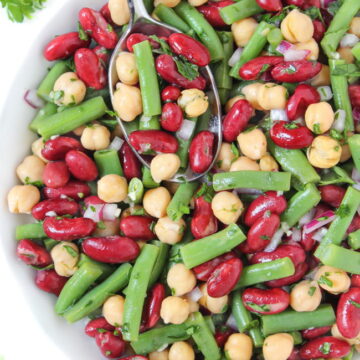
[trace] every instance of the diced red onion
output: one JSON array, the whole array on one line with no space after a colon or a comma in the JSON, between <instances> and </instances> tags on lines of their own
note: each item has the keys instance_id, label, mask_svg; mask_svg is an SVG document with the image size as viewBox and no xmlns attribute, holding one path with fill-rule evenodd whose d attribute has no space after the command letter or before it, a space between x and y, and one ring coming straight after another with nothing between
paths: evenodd
<instances>
[{"instance_id":1,"label":"diced red onion","mask_svg":"<svg viewBox=\"0 0 360 360\"><path fill-rule=\"evenodd\" d=\"M359 122L360 124L360 107L354 107L353 110L353 114L354 122L358 124Z\"/></svg>"},{"instance_id":2,"label":"diced red onion","mask_svg":"<svg viewBox=\"0 0 360 360\"><path fill-rule=\"evenodd\" d=\"M195 287L191 292L187 294L187 297L191 300L195 302L199 302L198 301L203 295L199 287Z\"/></svg>"},{"instance_id":3,"label":"diced red onion","mask_svg":"<svg viewBox=\"0 0 360 360\"><path fill-rule=\"evenodd\" d=\"M227 320L226 322L226 326L227 326L232 329L237 331L238 329L236 321L234 316L231 314Z\"/></svg>"},{"instance_id":4,"label":"diced red onion","mask_svg":"<svg viewBox=\"0 0 360 360\"><path fill-rule=\"evenodd\" d=\"M193 133L195 125L195 122L190 120L184 119L180 129L176 132L176 136L184 140L189 140Z\"/></svg>"},{"instance_id":5,"label":"diced red onion","mask_svg":"<svg viewBox=\"0 0 360 360\"><path fill-rule=\"evenodd\" d=\"M290 49L284 53L284 60L287 61L297 61L304 60L311 52L308 50L302 50Z\"/></svg>"},{"instance_id":6,"label":"diced red onion","mask_svg":"<svg viewBox=\"0 0 360 360\"><path fill-rule=\"evenodd\" d=\"M286 110L280 109L272 109L270 112L270 119L273 121L288 121L287 113Z\"/></svg>"},{"instance_id":7,"label":"diced red onion","mask_svg":"<svg viewBox=\"0 0 360 360\"><path fill-rule=\"evenodd\" d=\"M260 78L261 80L266 82L270 82L274 81L273 77L271 76L271 72L268 70L261 74Z\"/></svg>"},{"instance_id":8,"label":"diced red onion","mask_svg":"<svg viewBox=\"0 0 360 360\"><path fill-rule=\"evenodd\" d=\"M292 233L291 240L295 242L300 242L301 240L301 230L297 228L292 228Z\"/></svg>"},{"instance_id":9,"label":"diced red onion","mask_svg":"<svg viewBox=\"0 0 360 360\"><path fill-rule=\"evenodd\" d=\"M315 209L313 207L311 210L302 217L300 218L299 223L300 226L304 225L310 222L313 218L315 213Z\"/></svg>"},{"instance_id":10,"label":"diced red onion","mask_svg":"<svg viewBox=\"0 0 360 360\"><path fill-rule=\"evenodd\" d=\"M112 221L116 219L119 215L118 214L118 210L119 210L116 204L105 204L103 207L101 215L101 219L103 220L107 220Z\"/></svg>"},{"instance_id":11,"label":"diced red onion","mask_svg":"<svg viewBox=\"0 0 360 360\"><path fill-rule=\"evenodd\" d=\"M36 109L40 108L44 106L44 101L37 95L37 91L34 89L30 89L32 90L27 90L24 95L24 98L25 102L33 108Z\"/></svg>"},{"instance_id":12,"label":"diced red onion","mask_svg":"<svg viewBox=\"0 0 360 360\"><path fill-rule=\"evenodd\" d=\"M44 214L48 217L52 217L57 216L57 213L54 211L49 211Z\"/></svg>"},{"instance_id":13,"label":"diced red onion","mask_svg":"<svg viewBox=\"0 0 360 360\"><path fill-rule=\"evenodd\" d=\"M320 96L322 102L323 101L328 101L332 99L333 97L333 95L332 90L330 86L321 86L317 88L317 90Z\"/></svg>"},{"instance_id":14,"label":"diced red onion","mask_svg":"<svg viewBox=\"0 0 360 360\"><path fill-rule=\"evenodd\" d=\"M291 43L284 40L277 46L276 51L284 55L284 54L292 48L293 48L294 45Z\"/></svg>"},{"instance_id":15,"label":"diced red onion","mask_svg":"<svg viewBox=\"0 0 360 360\"><path fill-rule=\"evenodd\" d=\"M319 242L320 242L327 232L329 230L325 227L321 227L320 229L316 231L314 235L311 237L315 240Z\"/></svg>"},{"instance_id":16,"label":"diced red onion","mask_svg":"<svg viewBox=\"0 0 360 360\"><path fill-rule=\"evenodd\" d=\"M310 233L322 227L331 222L335 219L336 216L333 210L328 210L309 222L310 223L305 224L303 228L303 232L306 234ZM324 218L326 219L321 219Z\"/></svg>"},{"instance_id":17,"label":"diced red onion","mask_svg":"<svg viewBox=\"0 0 360 360\"><path fill-rule=\"evenodd\" d=\"M284 234L284 230L280 228L280 229L277 230L271 239L269 244L268 244L264 250L266 252L271 252L275 250L279 245Z\"/></svg>"},{"instance_id":18,"label":"diced red onion","mask_svg":"<svg viewBox=\"0 0 360 360\"><path fill-rule=\"evenodd\" d=\"M114 150L119 151L121 147L124 142L124 140L117 136L115 136L111 143L110 142L109 149L113 149Z\"/></svg>"},{"instance_id":19,"label":"diced red onion","mask_svg":"<svg viewBox=\"0 0 360 360\"><path fill-rule=\"evenodd\" d=\"M231 67L233 67L239 60L242 54L244 48L240 47L238 48L237 48L230 58L228 62L228 65Z\"/></svg>"},{"instance_id":20,"label":"diced red onion","mask_svg":"<svg viewBox=\"0 0 360 360\"><path fill-rule=\"evenodd\" d=\"M340 109L335 112L335 118L332 128L340 132L344 131L345 126L346 114L345 110Z\"/></svg>"},{"instance_id":21,"label":"diced red onion","mask_svg":"<svg viewBox=\"0 0 360 360\"><path fill-rule=\"evenodd\" d=\"M257 189L249 188L236 188L235 191L239 194L243 194L258 195L262 194L262 191Z\"/></svg>"},{"instance_id":22,"label":"diced red onion","mask_svg":"<svg viewBox=\"0 0 360 360\"><path fill-rule=\"evenodd\" d=\"M101 220L101 214L103 209L105 205L103 204L96 204L88 206L84 213L83 217L86 218L92 219L93 221L98 222Z\"/></svg>"},{"instance_id":23,"label":"diced red onion","mask_svg":"<svg viewBox=\"0 0 360 360\"><path fill-rule=\"evenodd\" d=\"M352 48L353 47L359 42L359 38L354 34L345 34L341 40L340 43L340 47L342 48L344 47L348 47Z\"/></svg>"},{"instance_id":24,"label":"diced red onion","mask_svg":"<svg viewBox=\"0 0 360 360\"><path fill-rule=\"evenodd\" d=\"M145 144L140 144L140 151L138 152L143 153L148 152L151 148L151 144L147 143Z\"/></svg>"}]
</instances>

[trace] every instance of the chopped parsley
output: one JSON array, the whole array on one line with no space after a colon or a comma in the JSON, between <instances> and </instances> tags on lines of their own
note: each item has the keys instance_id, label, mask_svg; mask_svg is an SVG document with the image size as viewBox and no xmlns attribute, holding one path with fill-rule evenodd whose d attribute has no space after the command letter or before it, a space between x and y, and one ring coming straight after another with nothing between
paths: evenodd
<instances>
[{"instance_id":1,"label":"chopped parsley","mask_svg":"<svg viewBox=\"0 0 360 360\"><path fill-rule=\"evenodd\" d=\"M78 256L78 252L75 249L68 245L65 245L63 246L64 248L68 253L69 254L73 257L74 257L74 258Z\"/></svg>"},{"instance_id":2,"label":"chopped parsley","mask_svg":"<svg viewBox=\"0 0 360 360\"><path fill-rule=\"evenodd\" d=\"M270 306L267 304L260 305L250 302L246 302L247 305L252 309L257 312L269 312L270 310Z\"/></svg>"},{"instance_id":3,"label":"chopped parsley","mask_svg":"<svg viewBox=\"0 0 360 360\"><path fill-rule=\"evenodd\" d=\"M321 284L325 285L329 287L332 287L333 286L333 282L327 277L329 273L325 273L323 276L322 274L318 281L319 284Z\"/></svg>"},{"instance_id":4,"label":"chopped parsley","mask_svg":"<svg viewBox=\"0 0 360 360\"><path fill-rule=\"evenodd\" d=\"M316 288L317 287L313 286L309 288L308 293L309 296L313 296L316 290Z\"/></svg>"},{"instance_id":5,"label":"chopped parsley","mask_svg":"<svg viewBox=\"0 0 360 360\"><path fill-rule=\"evenodd\" d=\"M313 126L313 132L316 134L321 134L320 124L318 123L314 123Z\"/></svg>"},{"instance_id":6,"label":"chopped parsley","mask_svg":"<svg viewBox=\"0 0 360 360\"><path fill-rule=\"evenodd\" d=\"M336 211L336 215L340 217L341 218L343 218L349 215L350 213L350 209L348 205L342 204L341 204L339 208Z\"/></svg>"},{"instance_id":7,"label":"chopped parsley","mask_svg":"<svg viewBox=\"0 0 360 360\"><path fill-rule=\"evenodd\" d=\"M85 31L79 21L78 23L78 30L79 38L82 40L87 41L89 39L88 35Z\"/></svg>"},{"instance_id":8,"label":"chopped parsley","mask_svg":"<svg viewBox=\"0 0 360 360\"><path fill-rule=\"evenodd\" d=\"M355 301L350 299L350 301L349 299L350 304L354 305L356 308L360 309L360 303L359 303Z\"/></svg>"},{"instance_id":9,"label":"chopped parsley","mask_svg":"<svg viewBox=\"0 0 360 360\"><path fill-rule=\"evenodd\" d=\"M331 344L328 342L324 342L320 347L319 349L321 353L325 354L323 355L328 355L330 353L331 349Z\"/></svg>"}]
</instances>

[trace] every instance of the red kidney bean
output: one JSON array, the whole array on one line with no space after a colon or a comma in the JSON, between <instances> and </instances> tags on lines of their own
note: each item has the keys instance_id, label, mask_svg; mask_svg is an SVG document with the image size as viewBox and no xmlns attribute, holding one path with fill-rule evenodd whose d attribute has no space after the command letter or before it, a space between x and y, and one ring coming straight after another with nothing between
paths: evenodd
<instances>
[{"instance_id":1,"label":"red kidney bean","mask_svg":"<svg viewBox=\"0 0 360 360\"><path fill-rule=\"evenodd\" d=\"M79 13L79 19L80 23L83 28L99 45L103 46L108 49L114 49L118 41L118 37L116 33L111 26L99 12L89 8L82 8Z\"/></svg>"},{"instance_id":2,"label":"red kidney bean","mask_svg":"<svg viewBox=\"0 0 360 360\"><path fill-rule=\"evenodd\" d=\"M143 312L142 319L142 332L152 328L157 324L160 319L160 312L161 304L165 297L165 288L163 284L157 282L152 288L146 299Z\"/></svg>"},{"instance_id":3,"label":"red kidney bean","mask_svg":"<svg viewBox=\"0 0 360 360\"><path fill-rule=\"evenodd\" d=\"M97 196L96 195L93 195L89 196L84 199L84 203L87 207L91 205L99 205L106 204L106 202L101 199Z\"/></svg>"},{"instance_id":4,"label":"red kidney bean","mask_svg":"<svg viewBox=\"0 0 360 360\"><path fill-rule=\"evenodd\" d=\"M146 35L141 33L133 33L127 38L126 45L129 52L133 52L133 46L138 43L148 40L153 48L159 48L159 46L158 42L155 41Z\"/></svg>"},{"instance_id":5,"label":"red kidney bean","mask_svg":"<svg viewBox=\"0 0 360 360\"><path fill-rule=\"evenodd\" d=\"M131 238L135 240L151 240L155 238L154 232L150 229L153 222L153 218L146 216L135 215L131 215L124 218L120 220L120 229L125 236Z\"/></svg>"},{"instance_id":6,"label":"red kidney bean","mask_svg":"<svg viewBox=\"0 0 360 360\"><path fill-rule=\"evenodd\" d=\"M207 281L210 277L216 267L221 264L227 261L236 257L235 253L231 252L229 252L217 257L197 266L192 269L194 272L197 279L201 281Z\"/></svg>"},{"instance_id":7,"label":"red kidney bean","mask_svg":"<svg viewBox=\"0 0 360 360\"><path fill-rule=\"evenodd\" d=\"M207 281L207 290L208 294L212 297L221 297L226 295L230 293L235 286L239 279L243 268L242 261L238 258L234 258L227 260L217 266L213 271Z\"/></svg>"},{"instance_id":8,"label":"red kidney bean","mask_svg":"<svg viewBox=\"0 0 360 360\"><path fill-rule=\"evenodd\" d=\"M313 38L318 42L320 42L325 34L326 28L323 22L319 20L313 20L314 31Z\"/></svg>"},{"instance_id":9,"label":"red kidney bean","mask_svg":"<svg viewBox=\"0 0 360 360\"><path fill-rule=\"evenodd\" d=\"M302 7L303 9L307 9L313 7L315 7L320 8L321 6L320 0L305 0L303 5Z\"/></svg>"},{"instance_id":10,"label":"red kidney bean","mask_svg":"<svg viewBox=\"0 0 360 360\"><path fill-rule=\"evenodd\" d=\"M101 330L100 332L103 332L103 330L111 331L115 331L115 327L108 323L104 317L99 317L97 318L89 321L85 328L85 334L91 337L95 337L99 332L99 330Z\"/></svg>"},{"instance_id":11,"label":"red kidney bean","mask_svg":"<svg viewBox=\"0 0 360 360\"><path fill-rule=\"evenodd\" d=\"M70 173L66 164L64 161L57 161L53 162L46 163L44 170L42 178L45 185L50 188L58 188L62 187L66 185L70 178Z\"/></svg>"},{"instance_id":12,"label":"red kidney bean","mask_svg":"<svg viewBox=\"0 0 360 360\"><path fill-rule=\"evenodd\" d=\"M283 56L261 56L247 62L240 68L239 73L240 77L245 80L255 80L259 78L261 74L276 65L283 62Z\"/></svg>"},{"instance_id":13,"label":"red kidney bean","mask_svg":"<svg viewBox=\"0 0 360 360\"><path fill-rule=\"evenodd\" d=\"M186 78L178 72L176 64L172 56L166 54L162 54L156 58L156 69L159 75L166 81L171 84L177 85L182 88L189 89L195 88L201 90L205 89L206 85L206 79L200 75L196 78L194 80L190 80Z\"/></svg>"},{"instance_id":14,"label":"red kidney bean","mask_svg":"<svg viewBox=\"0 0 360 360\"><path fill-rule=\"evenodd\" d=\"M105 68L102 65L96 53L89 49L82 48L82 49L77 50L74 56L74 61L77 74L82 81L88 86L98 90L102 89L106 86L107 82L107 77Z\"/></svg>"},{"instance_id":15,"label":"red kidney bean","mask_svg":"<svg viewBox=\"0 0 360 360\"><path fill-rule=\"evenodd\" d=\"M32 209L32 216L37 220L43 220L47 217L49 212L54 212L57 214L53 216L73 215L77 214L80 209L79 204L72 200L58 198L54 199L44 200L35 205Z\"/></svg>"},{"instance_id":16,"label":"red kidney bean","mask_svg":"<svg viewBox=\"0 0 360 360\"><path fill-rule=\"evenodd\" d=\"M321 186L318 188L320 192L321 196L321 200L326 203L333 207L339 207L345 194L346 190L343 188L337 185L323 185L325 186Z\"/></svg>"},{"instance_id":17,"label":"red kidney bean","mask_svg":"<svg viewBox=\"0 0 360 360\"><path fill-rule=\"evenodd\" d=\"M99 59L103 66L106 67L110 59L110 56L108 50L104 47L100 45L98 45L92 49L93 51Z\"/></svg>"},{"instance_id":18,"label":"red kidney bean","mask_svg":"<svg viewBox=\"0 0 360 360\"><path fill-rule=\"evenodd\" d=\"M92 219L84 218L63 218L59 219L55 217L48 217L44 220L43 227L44 231L47 236L55 240L62 241L70 241L82 238L90 235L96 228L96 223Z\"/></svg>"},{"instance_id":19,"label":"red kidney bean","mask_svg":"<svg viewBox=\"0 0 360 360\"><path fill-rule=\"evenodd\" d=\"M350 85L349 88L349 94L352 106L355 107L356 107L360 106L360 85Z\"/></svg>"},{"instance_id":20,"label":"red kidney bean","mask_svg":"<svg viewBox=\"0 0 360 360\"><path fill-rule=\"evenodd\" d=\"M237 100L226 115L223 120L223 126L222 130L223 136L225 141L230 142L235 141L237 137L243 130L247 125L251 117L254 116L255 112L253 108L247 100Z\"/></svg>"},{"instance_id":21,"label":"red kidney bean","mask_svg":"<svg viewBox=\"0 0 360 360\"><path fill-rule=\"evenodd\" d=\"M106 3L100 10L101 15L105 18L106 21L113 26L117 26L116 25L113 21L111 17L110 9L109 8L108 3Z\"/></svg>"},{"instance_id":22,"label":"red kidney bean","mask_svg":"<svg viewBox=\"0 0 360 360\"><path fill-rule=\"evenodd\" d=\"M214 156L215 135L211 132L206 130L197 133L191 142L189 149L189 159L190 167L194 172L198 173L202 173L206 171L212 163Z\"/></svg>"},{"instance_id":23,"label":"red kidney bean","mask_svg":"<svg viewBox=\"0 0 360 360\"><path fill-rule=\"evenodd\" d=\"M262 8L267 11L272 12L277 12L282 10L283 8L282 4L280 0L256 0L257 4Z\"/></svg>"},{"instance_id":24,"label":"red kidney bean","mask_svg":"<svg viewBox=\"0 0 360 360\"><path fill-rule=\"evenodd\" d=\"M52 293L58 296L68 279L69 278L58 275L55 271L55 270L50 269L52 270L40 270L36 272L35 281L36 286L40 289L46 292Z\"/></svg>"},{"instance_id":25,"label":"red kidney bean","mask_svg":"<svg viewBox=\"0 0 360 360\"><path fill-rule=\"evenodd\" d=\"M82 48L87 48L90 44L90 40L80 40L78 32L71 32L56 37L47 44L45 48L43 53L45 58L49 61L53 61L57 60L64 59L74 54L77 49Z\"/></svg>"},{"instance_id":26,"label":"red kidney bean","mask_svg":"<svg viewBox=\"0 0 360 360\"><path fill-rule=\"evenodd\" d=\"M168 43L172 51L178 55L184 56L188 61L198 66L207 66L210 62L211 59L209 51L203 44L191 37L187 35L179 33L172 33L168 39Z\"/></svg>"},{"instance_id":27,"label":"red kidney bean","mask_svg":"<svg viewBox=\"0 0 360 360\"><path fill-rule=\"evenodd\" d=\"M94 237L85 239L82 243L82 247L85 254L95 260L107 263L121 263L130 261L135 259L138 255L140 251L138 244L133 240L129 238L116 235L115 236L99 237Z\"/></svg>"},{"instance_id":28,"label":"red kidney bean","mask_svg":"<svg viewBox=\"0 0 360 360\"><path fill-rule=\"evenodd\" d=\"M226 23L225 23L220 15L220 9L224 7L229 6L235 3L234 1L230 0L223 0L219 1L210 1L205 4L198 7L197 8L198 11L202 13L208 22L214 27L221 27L226 26Z\"/></svg>"},{"instance_id":29,"label":"red kidney bean","mask_svg":"<svg viewBox=\"0 0 360 360\"><path fill-rule=\"evenodd\" d=\"M283 195L278 195L278 193L274 191L269 191L262 195L261 195L251 202L247 209L244 219L245 225L250 226L254 224L257 219L262 217L268 211L275 214L280 215L287 207L287 201Z\"/></svg>"},{"instance_id":30,"label":"red kidney bean","mask_svg":"<svg viewBox=\"0 0 360 360\"><path fill-rule=\"evenodd\" d=\"M327 333L331 330L331 326L323 326L325 327L312 328L301 331L301 334L303 338L308 339L312 339L317 338Z\"/></svg>"},{"instance_id":31,"label":"red kidney bean","mask_svg":"<svg viewBox=\"0 0 360 360\"><path fill-rule=\"evenodd\" d=\"M44 145L44 147L41 152L42 156L49 161L64 160L66 153L71 150L81 150L82 146L80 142L74 138L63 136L59 136L55 138L47 140Z\"/></svg>"},{"instance_id":32,"label":"red kidney bean","mask_svg":"<svg viewBox=\"0 0 360 360\"><path fill-rule=\"evenodd\" d=\"M351 277L351 286L354 287L360 287L360 275L358 274L353 274Z\"/></svg>"},{"instance_id":33,"label":"red kidney bean","mask_svg":"<svg viewBox=\"0 0 360 360\"><path fill-rule=\"evenodd\" d=\"M300 349L300 355L301 359L313 359L322 358L326 359L331 358L342 358L350 353L351 347L346 341L338 339L334 337L330 336L327 336L315 339L310 341L303 345Z\"/></svg>"},{"instance_id":34,"label":"red kidney bean","mask_svg":"<svg viewBox=\"0 0 360 360\"><path fill-rule=\"evenodd\" d=\"M213 213L211 206L211 202L206 201L203 196L195 198L195 207L193 215L191 219L191 231L195 239L200 239L215 233L218 228L218 223L216 218Z\"/></svg>"},{"instance_id":35,"label":"red kidney bean","mask_svg":"<svg viewBox=\"0 0 360 360\"><path fill-rule=\"evenodd\" d=\"M177 104L170 102L168 102L163 105L161 117L160 122L162 128L168 131L175 132L179 130L180 129L183 122L183 114L181 109Z\"/></svg>"},{"instance_id":36,"label":"red kidney bean","mask_svg":"<svg viewBox=\"0 0 360 360\"><path fill-rule=\"evenodd\" d=\"M161 97L163 102L177 101L181 94L181 90L178 87L169 85L170 86L166 86L161 92Z\"/></svg>"},{"instance_id":37,"label":"red kidney bean","mask_svg":"<svg viewBox=\"0 0 360 360\"><path fill-rule=\"evenodd\" d=\"M273 280L266 282L265 284L270 287L280 287L292 284L297 282L301 280L304 276L308 270L309 267L307 263L301 263L295 266L295 273L292 275L281 279Z\"/></svg>"},{"instance_id":38,"label":"red kidney bean","mask_svg":"<svg viewBox=\"0 0 360 360\"><path fill-rule=\"evenodd\" d=\"M140 162L136 156L127 142L124 142L120 150L119 154L122 167L124 174L124 175L129 182L133 177L141 178L141 166Z\"/></svg>"},{"instance_id":39,"label":"red kidney bean","mask_svg":"<svg viewBox=\"0 0 360 360\"><path fill-rule=\"evenodd\" d=\"M311 251L314 247L316 243L316 240L313 239L314 234L318 231L316 230L314 231L306 234L303 232L302 231L300 243L306 252Z\"/></svg>"},{"instance_id":40,"label":"red kidney bean","mask_svg":"<svg viewBox=\"0 0 360 360\"><path fill-rule=\"evenodd\" d=\"M301 84L296 87L294 94L289 98L286 108L287 115L290 120L294 120L305 115L306 110L309 105L320 102L320 96L315 88L307 84Z\"/></svg>"},{"instance_id":41,"label":"red kidney bean","mask_svg":"<svg viewBox=\"0 0 360 360\"><path fill-rule=\"evenodd\" d=\"M214 337L215 337L216 342L219 347L223 348L225 344L230 336L234 332L232 329L225 327L221 327L220 329L216 329Z\"/></svg>"},{"instance_id":42,"label":"red kidney bean","mask_svg":"<svg viewBox=\"0 0 360 360\"><path fill-rule=\"evenodd\" d=\"M304 60L297 61L285 61L274 66L271 72L272 77L279 82L284 82L295 83L305 81L310 79L317 75L321 71L322 65L321 63L312 61Z\"/></svg>"},{"instance_id":43,"label":"red kidney bean","mask_svg":"<svg viewBox=\"0 0 360 360\"><path fill-rule=\"evenodd\" d=\"M360 215L358 214L356 214L353 218L346 232L348 234L357 230L360 229Z\"/></svg>"},{"instance_id":44,"label":"red kidney bean","mask_svg":"<svg viewBox=\"0 0 360 360\"><path fill-rule=\"evenodd\" d=\"M294 347L290 355L287 359L288 360L301 360L299 353L300 350L298 348Z\"/></svg>"},{"instance_id":45,"label":"red kidney bean","mask_svg":"<svg viewBox=\"0 0 360 360\"><path fill-rule=\"evenodd\" d=\"M129 135L129 140L132 146L139 152L145 152L151 150L156 152L165 153L173 153L177 152L178 148L178 143L177 139L173 136L163 131L159 130L140 130L134 131Z\"/></svg>"},{"instance_id":46,"label":"red kidney bean","mask_svg":"<svg viewBox=\"0 0 360 360\"><path fill-rule=\"evenodd\" d=\"M47 187L43 189L44 196L49 199L55 199L60 198L64 196L69 197L75 200L79 200L89 195L91 191L89 185L83 182L70 180L64 187L59 188L55 189Z\"/></svg>"},{"instance_id":47,"label":"red kidney bean","mask_svg":"<svg viewBox=\"0 0 360 360\"><path fill-rule=\"evenodd\" d=\"M288 5L294 5L300 7L302 7L304 3L304 0L285 0L285 3Z\"/></svg>"},{"instance_id":48,"label":"red kidney bean","mask_svg":"<svg viewBox=\"0 0 360 360\"><path fill-rule=\"evenodd\" d=\"M289 305L290 301L290 297L288 293L284 290L280 288L266 289L251 288L247 288L242 295L242 300L245 307L250 311L260 314L266 314L266 315L279 313L285 310Z\"/></svg>"},{"instance_id":49,"label":"red kidney bean","mask_svg":"<svg viewBox=\"0 0 360 360\"><path fill-rule=\"evenodd\" d=\"M125 351L126 347L126 343L120 335L115 335L111 332L107 331L102 333L97 333L95 336L96 343L104 357L112 359L117 358L122 355Z\"/></svg>"},{"instance_id":50,"label":"red kidney bean","mask_svg":"<svg viewBox=\"0 0 360 360\"><path fill-rule=\"evenodd\" d=\"M95 163L89 156L84 153L76 150L72 150L67 153L65 157L65 161L72 175L79 180L86 181L92 181L96 179L98 175L98 171Z\"/></svg>"},{"instance_id":51,"label":"red kidney bean","mask_svg":"<svg viewBox=\"0 0 360 360\"><path fill-rule=\"evenodd\" d=\"M50 255L46 249L33 241L29 239L23 239L18 242L16 251L18 258L28 265L40 267L45 267L51 264L52 260Z\"/></svg>"},{"instance_id":52,"label":"red kidney bean","mask_svg":"<svg viewBox=\"0 0 360 360\"><path fill-rule=\"evenodd\" d=\"M283 121L279 121L274 124L270 130L270 136L273 142L277 145L283 148L290 149L301 149L310 146L314 138L312 132L305 126L300 125L290 122Z\"/></svg>"},{"instance_id":53,"label":"red kidney bean","mask_svg":"<svg viewBox=\"0 0 360 360\"><path fill-rule=\"evenodd\" d=\"M148 360L148 358L144 356L140 355L132 355L134 356L130 356L123 358L120 359L122 360Z\"/></svg>"}]
</instances>

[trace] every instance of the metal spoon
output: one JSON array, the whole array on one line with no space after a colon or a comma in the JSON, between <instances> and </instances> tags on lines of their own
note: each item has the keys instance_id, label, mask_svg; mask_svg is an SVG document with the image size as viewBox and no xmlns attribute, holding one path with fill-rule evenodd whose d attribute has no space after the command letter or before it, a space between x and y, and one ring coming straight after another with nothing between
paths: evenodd
<instances>
[{"instance_id":1,"label":"metal spoon","mask_svg":"<svg viewBox=\"0 0 360 360\"><path fill-rule=\"evenodd\" d=\"M126 45L126 41L129 35L133 33L142 33L148 35L154 35L167 37L173 33L181 32L175 28L157 21L148 14L142 0L128 0L130 11L130 21L127 29L121 37L111 57L109 68L109 83L111 98L112 102L118 79L116 68L116 58L121 51L127 51ZM207 79L208 87L207 94L209 101L209 108L211 112L207 125L207 129L215 134L216 138L216 148L214 154L214 158L208 169L203 173L196 173L191 170L189 166L185 171L177 173L170 181L174 182L193 181L203 176L213 167L220 149L222 137L221 124L221 105L214 78L209 66L200 69L201 74ZM123 122L117 117L120 126L126 140L138 158L144 166L151 167L148 158L137 152L129 142L128 137L127 124Z\"/></svg>"}]
</instances>

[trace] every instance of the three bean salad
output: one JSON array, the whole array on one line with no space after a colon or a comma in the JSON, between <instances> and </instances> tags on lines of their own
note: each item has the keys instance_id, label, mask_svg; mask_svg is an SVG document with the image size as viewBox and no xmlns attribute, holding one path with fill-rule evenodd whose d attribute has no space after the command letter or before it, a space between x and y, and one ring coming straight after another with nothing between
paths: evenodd
<instances>
[{"instance_id":1,"label":"three bean salad","mask_svg":"<svg viewBox=\"0 0 360 360\"><path fill-rule=\"evenodd\" d=\"M16 227L16 256L34 269L36 287L56 296L54 311L70 324L87 318L85 333L97 343L100 358L136 360L239 360L356 359L360 344L360 0L142 0L153 19L179 29L167 37L132 31L116 59L117 82L112 97L108 82L109 60L120 38L129 26L130 10L127 0L110 0L100 9L81 8L78 15L78 31L56 36L46 44L43 55L52 65L37 89L27 91L23 99L38 111L28 128L38 136L29 154L15 170L20 182L7 193L10 213L31 214L33 220ZM208 77L204 76L208 64L214 76L222 108L222 139L207 126L213 111ZM204 175L197 181L168 181L187 170ZM139 154L149 160L149 168L139 161Z\"/></svg>"}]
</instances>

